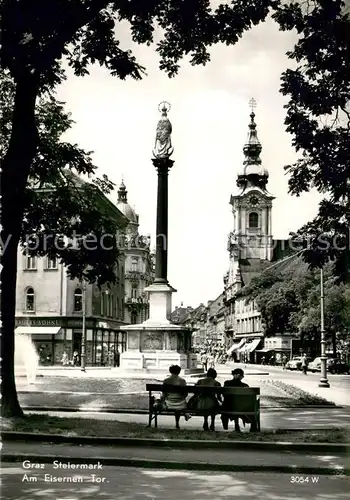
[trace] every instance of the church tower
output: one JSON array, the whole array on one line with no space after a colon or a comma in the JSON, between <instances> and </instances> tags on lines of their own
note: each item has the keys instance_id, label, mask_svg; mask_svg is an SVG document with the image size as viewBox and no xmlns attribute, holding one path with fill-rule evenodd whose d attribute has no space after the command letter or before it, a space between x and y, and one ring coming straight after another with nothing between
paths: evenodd
<instances>
[{"instance_id":1,"label":"church tower","mask_svg":"<svg viewBox=\"0 0 350 500\"><path fill-rule=\"evenodd\" d=\"M245 275L258 272L273 258L272 215L272 203L274 196L269 193L267 189L269 174L267 169L263 168L260 156L262 147L257 135L257 129L254 110L256 103L254 99L250 100L251 109L250 120L247 141L243 149L244 157L243 166L238 174L236 183L239 190L237 194L231 196L230 202L233 214L233 230L229 233L228 244L228 249L230 256L230 265L229 270L224 280L228 299L240 288L246 284Z\"/></svg>"},{"instance_id":2,"label":"church tower","mask_svg":"<svg viewBox=\"0 0 350 500\"><path fill-rule=\"evenodd\" d=\"M149 316L149 305L148 294L144 289L154 281L154 268L153 257L150 248L150 236L139 235L139 217L132 206L128 203L127 190L123 180L118 190L118 200L116 205L119 210L128 218L129 222L126 230L124 254L125 260L125 284L124 319L126 323L133 324L143 323Z\"/></svg>"},{"instance_id":3,"label":"church tower","mask_svg":"<svg viewBox=\"0 0 350 500\"><path fill-rule=\"evenodd\" d=\"M135 212L135 211L128 202L127 195L127 191L123 179L118 190L118 200L116 205L119 210L129 219L129 223L127 227L127 234L130 236L137 236L138 234L139 220L139 216Z\"/></svg>"}]
</instances>

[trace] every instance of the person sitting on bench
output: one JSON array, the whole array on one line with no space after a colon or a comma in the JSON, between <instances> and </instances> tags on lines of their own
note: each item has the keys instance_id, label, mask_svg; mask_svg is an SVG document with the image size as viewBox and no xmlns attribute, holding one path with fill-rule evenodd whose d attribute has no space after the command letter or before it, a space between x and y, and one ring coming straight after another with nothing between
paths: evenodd
<instances>
[{"instance_id":1,"label":"person sitting on bench","mask_svg":"<svg viewBox=\"0 0 350 500\"><path fill-rule=\"evenodd\" d=\"M243 424L250 423L251 427L250 431L252 432L256 431L256 423L249 417L245 415L237 416L232 416L228 414L222 414L221 418L224 430L228 430L228 422L233 420L235 425L235 432L241 432L239 424L239 418L242 418ZM244 370L238 368L231 371L233 378L224 382L224 387L249 387L248 384L243 383L242 380L244 377ZM228 412L233 410L235 396L234 396L228 394L224 396L224 400L222 406L222 411Z\"/></svg>"},{"instance_id":2,"label":"person sitting on bench","mask_svg":"<svg viewBox=\"0 0 350 500\"><path fill-rule=\"evenodd\" d=\"M208 419L210 413L211 419L210 431L215 431L215 417L216 411L220 406L217 395L213 392L208 394L198 394L198 397L196 406L196 410L204 412L204 420L203 431L209 431ZM216 370L210 367L208 371L206 377L197 381L196 386L215 387L221 387L221 384L215 380L217 376ZM212 411L212 413L208 412Z\"/></svg>"},{"instance_id":3,"label":"person sitting on bench","mask_svg":"<svg viewBox=\"0 0 350 500\"><path fill-rule=\"evenodd\" d=\"M165 402L165 406L167 410L173 410L175 413L175 418L176 428L179 429L179 422L182 410L186 409L187 404L186 401L187 393L181 393L171 392L167 393L166 391L162 394ZM181 377L179 375L181 371L181 367L177 365L171 365L169 368L170 376L163 381L163 385L176 386L186 386L186 381ZM192 416L185 412L185 420L187 421Z\"/></svg>"}]
</instances>

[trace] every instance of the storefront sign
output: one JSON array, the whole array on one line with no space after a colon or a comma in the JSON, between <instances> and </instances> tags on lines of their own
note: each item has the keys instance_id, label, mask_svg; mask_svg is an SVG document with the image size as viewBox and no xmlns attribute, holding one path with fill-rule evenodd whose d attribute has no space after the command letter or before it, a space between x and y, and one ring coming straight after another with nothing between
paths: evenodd
<instances>
[{"instance_id":1,"label":"storefront sign","mask_svg":"<svg viewBox=\"0 0 350 500\"><path fill-rule=\"evenodd\" d=\"M29 318L17 318L16 321L16 326L34 326L38 327L51 326L56 326L58 327L62 325L62 320L60 319L41 319L37 318L33 319Z\"/></svg>"}]
</instances>

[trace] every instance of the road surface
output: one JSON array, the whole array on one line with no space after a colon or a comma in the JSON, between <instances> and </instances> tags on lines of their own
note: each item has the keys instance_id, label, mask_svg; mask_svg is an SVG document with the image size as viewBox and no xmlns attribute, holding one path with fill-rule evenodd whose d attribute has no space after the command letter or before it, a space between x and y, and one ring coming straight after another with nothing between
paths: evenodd
<instances>
[{"instance_id":1,"label":"road surface","mask_svg":"<svg viewBox=\"0 0 350 500\"><path fill-rule=\"evenodd\" d=\"M53 465L46 465L45 470L24 468L22 464L8 463L2 467L2 500L153 500L229 500L233 499L248 500L258 499L263 500L343 500L348 499L349 478L326 476L292 476L288 474L250 473L214 473L190 471L177 471L115 467L103 467L102 470L80 471L53 469ZM52 482L59 477L64 478L64 482ZM75 478L76 482L67 482Z\"/></svg>"}]
</instances>

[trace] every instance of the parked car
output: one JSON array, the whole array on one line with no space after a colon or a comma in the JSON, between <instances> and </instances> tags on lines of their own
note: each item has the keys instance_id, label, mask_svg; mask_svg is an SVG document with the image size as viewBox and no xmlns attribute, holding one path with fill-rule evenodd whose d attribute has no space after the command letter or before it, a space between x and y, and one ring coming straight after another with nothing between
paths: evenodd
<instances>
[{"instance_id":1,"label":"parked car","mask_svg":"<svg viewBox=\"0 0 350 500\"><path fill-rule=\"evenodd\" d=\"M310 364L309 362L308 370L313 373L320 371L321 371L321 359L320 357L316 357Z\"/></svg>"},{"instance_id":2,"label":"parked car","mask_svg":"<svg viewBox=\"0 0 350 500\"><path fill-rule=\"evenodd\" d=\"M292 359L287 362L285 368L288 370L300 370L301 368L302 358L299 356L294 356Z\"/></svg>"},{"instance_id":3,"label":"parked car","mask_svg":"<svg viewBox=\"0 0 350 500\"><path fill-rule=\"evenodd\" d=\"M327 368L330 374L350 374L350 365L349 365L338 360L336 360Z\"/></svg>"},{"instance_id":4,"label":"parked car","mask_svg":"<svg viewBox=\"0 0 350 500\"><path fill-rule=\"evenodd\" d=\"M308 370L313 373L322 371L321 370L321 357L316 357L308 366ZM334 365L333 364L337 362L337 360L333 358L327 358L327 369L331 374L330 367Z\"/></svg>"}]
</instances>

